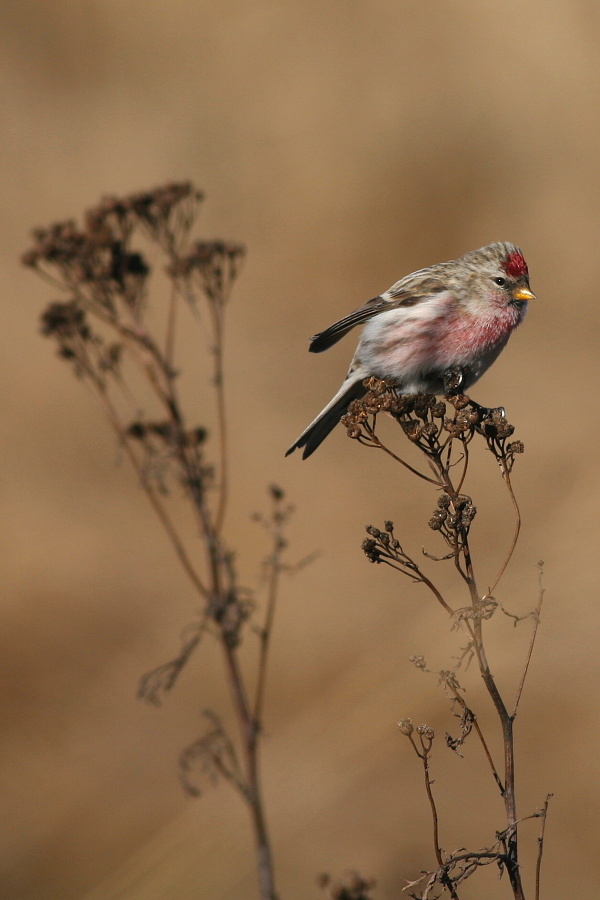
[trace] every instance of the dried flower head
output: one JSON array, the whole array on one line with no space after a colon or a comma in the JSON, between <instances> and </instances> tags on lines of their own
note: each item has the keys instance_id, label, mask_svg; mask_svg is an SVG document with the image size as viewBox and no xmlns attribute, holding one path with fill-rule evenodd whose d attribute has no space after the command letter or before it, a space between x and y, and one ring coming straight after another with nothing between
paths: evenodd
<instances>
[{"instance_id":1,"label":"dried flower head","mask_svg":"<svg viewBox=\"0 0 600 900\"><path fill-rule=\"evenodd\" d=\"M85 311L74 301L63 303L59 302L51 303L41 315L41 331L44 336L55 336L61 341L76 338L80 338L85 341L90 337L90 330L87 323Z\"/></svg>"},{"instance_id":2,"label":"dried flower head","mask_svg":"<svg viewBox=\"0 0 600 900\"><path fill-rule=\"evenodd\" d=\"M425 670L427 666L426 661L423 655L411 655L409 658L410 660L418 669Z\"/></svg>"},{"instance_id":3,"label":"dried flower head","mask_svg":"<svg viewBox=\"0 0 600 900\"><path fill-rule=\"evenodd\" d=\"M434 729L426 724L423 724L418 726L416 730L418 735L424 739L430 742L434 740L435 734Z\"/></svg>"},{"instance_id":4,"label":"dried flower head","mask_svg":"<svg viewBox=\"0 0 600 900\"><path fill-rule=\"evenodd\" d=\"M193 276L197 278L207 297L214 302L224 302L228 297L234 281L238 274L245 255L245 247L239 243L215 240L211 241L197 241L185 255L179 257L171 263L168 269L169 274L175 278L188 279Z\"/></svg>"}]
</instances>

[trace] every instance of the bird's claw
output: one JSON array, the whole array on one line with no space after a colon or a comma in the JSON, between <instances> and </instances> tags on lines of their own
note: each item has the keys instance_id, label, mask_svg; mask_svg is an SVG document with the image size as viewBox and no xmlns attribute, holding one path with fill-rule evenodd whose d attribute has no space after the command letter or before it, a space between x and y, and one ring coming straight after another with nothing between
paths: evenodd
<instances>
[{"instance_id":1,"label":"bird's claw","mask_svg":"<svg viewBox=\"0 0 600 900\"><path fill-rule=\"evenodd\" d=\"M505 411L504 407L500 407L492 408L483 406L472 400L470 402L473 409L479 413L482 422L487 419L496 417L505 418Z\"/></svg>"},{"instance_id":2,"label":"bird's claw","mask_svg":"<svg viewBox=\"0 0 600 900\"><path fill-rule=\"evenodd\" d=\"M482 434L488 433L484 429L488 423L493 425L497 423L499 419L505 419L505 411L504 407L491 408L482 406L474 401L470 400L471 406L477 413L479 417L479 420L475 427L478 432Z\"/></svg>"},{"instance_id":3,"label":"bird's claw","mask_svg":"<svg viewBox=\"0 0 600 900\"><path fill-rule=\"evenodd\" d=\"M462 369L458 367L446 370L444 373L444 391L446 394L451 396L459 393L464 380L464 374Z\"/></svg>"}]
</instances>

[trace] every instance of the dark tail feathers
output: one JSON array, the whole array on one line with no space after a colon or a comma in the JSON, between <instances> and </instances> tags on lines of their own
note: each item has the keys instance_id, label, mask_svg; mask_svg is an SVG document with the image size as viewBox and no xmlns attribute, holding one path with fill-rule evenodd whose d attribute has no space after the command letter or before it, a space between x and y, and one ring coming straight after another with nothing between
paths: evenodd
<instances>
[{"instance_id":1,"label":"dark tail feathers","mask_svg":"<svg viewBox=\"0 0 600 900\"><path fill-rule=\"evenodd\" d=\"M364 395L365 391L362 378L350 383L345 391L341 389L331 402L304 431L297 440L286 452L286 457L297 449L304 448L302 458L306 459L313 453L339 422L341 418L346 412L350 403Z\"/></svg>"}]
</instances>

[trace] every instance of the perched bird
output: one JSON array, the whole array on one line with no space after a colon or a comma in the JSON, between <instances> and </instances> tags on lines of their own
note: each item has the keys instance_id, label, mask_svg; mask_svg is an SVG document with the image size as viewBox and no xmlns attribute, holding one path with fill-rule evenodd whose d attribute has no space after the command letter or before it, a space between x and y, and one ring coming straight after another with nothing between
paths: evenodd
<instances>
[{"instance_id":1,"label":"perched bird","mask_svg":"<svg viewBox=\"0 0 600 900\"><path fill-rule=\"evenodd\" d=\"M391 287L311 339L310 352L327 350L356 325L366 323L348 373L339 391L287 451L286 455L303 447L303 458L310 456L344 415L350 403L365 394L363 380L372 376L395 383L400 394L443 393L446 373L459 372L460 390L466 390L477 381L496 359L525 315L528 301L536 297L530 290L528 268L520 248L508 242L497 242L467 253L458 259L424 268L406 276Z\"/></svg>"}]
</instances>

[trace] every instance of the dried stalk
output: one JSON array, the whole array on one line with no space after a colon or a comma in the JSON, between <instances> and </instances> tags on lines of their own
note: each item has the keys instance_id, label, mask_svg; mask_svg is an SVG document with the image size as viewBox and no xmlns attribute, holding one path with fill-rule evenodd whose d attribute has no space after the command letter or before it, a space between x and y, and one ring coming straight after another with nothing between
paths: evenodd
<instances>
[{"instance_id":1,"label":"dried stalk","mask_svg":"<svg viewBox=\"0 0 600 900\"><path fill-rule=\"evenodd\" d=\"M369 525L363 549L370 561L389 565L415 582L424 584L467 636L469 642L465 652L475 656L481 678L495 709L502 735L504 754L503 775L499 775L476 717L466 705L455 672L441 672L440 678L461 708L465 729L462 739L448 739L448 745L455 749L463 743L471 728L475 730L505 807L505 824L494 847L444 857L439 842L439 825L429 777L429 761L433 732L424 738L420 732L421 750L415 743L410 720L401 720L401 731L408 735L424 766L426 791L432 813L434 844L437 870L429 875L421 897L426 898L437 882L455 898L457 885L481 866L495 860L506 871L514 900L525 900L518 855L518 825L515 776L515 754L513 726L533 651L539 621L543 590L533 615L534 627L512 714L508 708L489 665L484 638L484 625L498 605L491 595L507 567L514 552L521 526L521 519L510 476L516 456L524 450L521 442L508 441L514 430L507 422L503 410L486 410L461 395L447 397L444 403L431 396L402 396L390 385L371 377L366 381L367 395L353 402L343 420L349 436L360 443L381 450L439 490L438 506L428 525L442 536L449 551L441 557L423 551L428 559L436 561L451 560L467 591L469 606L453 611L432 580L403 548L395 535L393 524L386 521L384 531ZM515 527L508 551L491 589L484 594L479 590L469 539L471 527L477 511L470 497L462 493L467 475L471 442L481 436L499 464L515 514ZM385 411L397 421L406 436L424 456L431 475L421 472L383 444L376 434L377 415ZM454 477L453 449L457 445L462 466L456 481ZM422 657L414 657L417 666L428 671ZM447 415L449 405L454 414ZM408 884L413 888L420 880Z\"/></svg>"},{"instance_id":2,"label":"dried stalk","mask_svg":"<svg viewBox=\"0 0 600 900\"><path fill-rule=\"evenodd\" d=\"M239 649L252 609L237 581L232 554L223 536L229 484L224 349L225 308L245 252L241 245L222 241L191 241L191 233L203 195L187 182L121 198L108 198L87 213L82 228L69 221L34 231L34 243L22 261L65 294L65 302L51 303L42 316L42 332L56 340L60 356L70 363L100 404L202 605L201 616L184 638L179 656L143 677L139 693L154 704L171 689L206 631L219 640L240 740L233 742L214 713L208 713L211 729L181 754L180 771L184 785L193 793L198 793L189 780L190 768L198 758L211 773L221 775L235 787L249 807L256 844L261 900L277 900L273 862L260 781L259 752L269 647L285 542L281 534L289 511L280 492L272 495L276 540L271 559L271 574L265 623L259 630L258 679L254 701L250 702L249 678L240 664ZM216 417L216 461L206 461L207 432L199 426L189 427L177 392L176 333L182 300L196 310L203 302L211 330L212 379ZM170 286L164 329L156 331L146 313L151 271L138 242L140 236L160 248L165 256ZM168 481L182 485L198 522L205 565L197 564L168 508ZM149 387L159 413L156 419L139 418L129 422L121 407L144 408L130 388L123 365L125 360L139 370Z\"/></svg>"}]
</instances>

